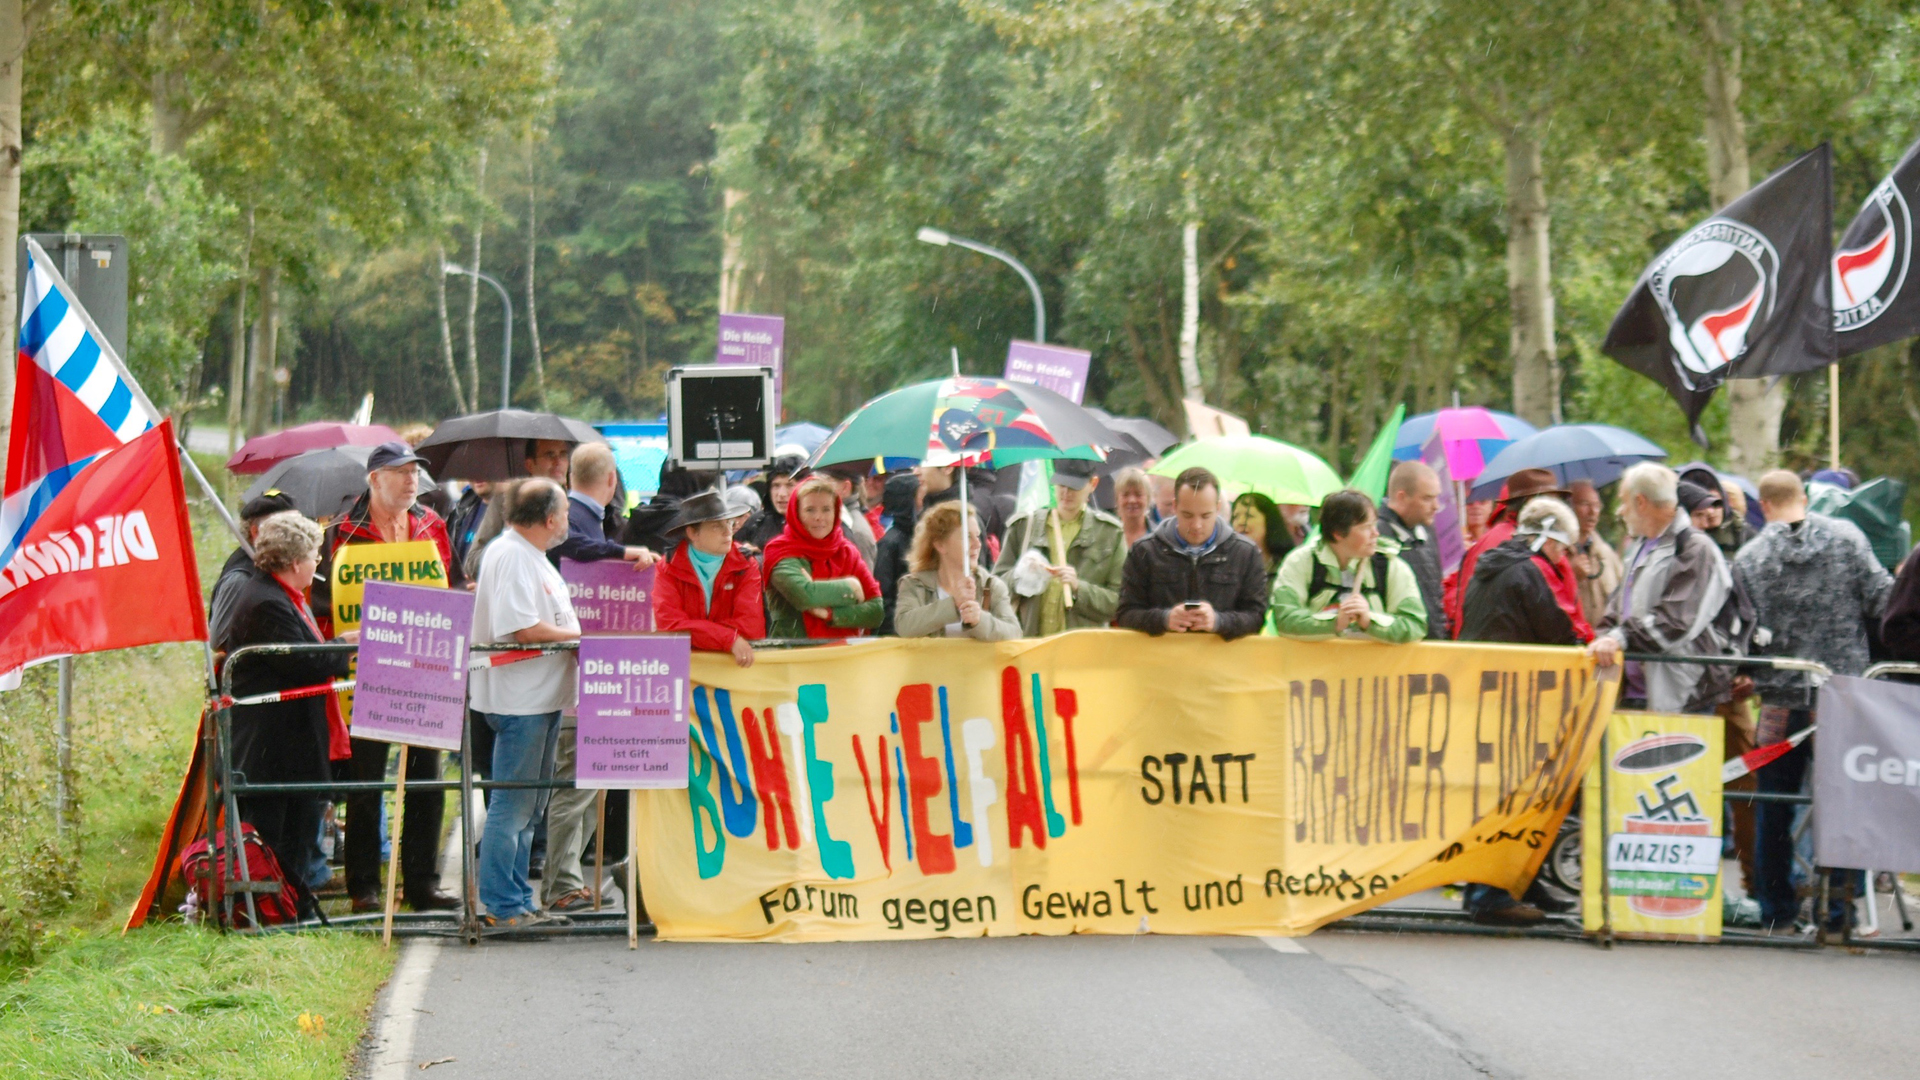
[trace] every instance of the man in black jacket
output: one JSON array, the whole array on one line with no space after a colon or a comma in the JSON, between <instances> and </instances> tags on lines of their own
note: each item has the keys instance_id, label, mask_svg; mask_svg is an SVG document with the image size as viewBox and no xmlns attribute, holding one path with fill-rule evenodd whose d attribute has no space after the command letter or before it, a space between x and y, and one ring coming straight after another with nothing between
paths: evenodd
<instances>
[{"instance_id":1,"label":"man in black jacket","mask_svg":"<svg viewBox=\"0 0 1920 1080\"><path fill-rule=\"evenodd\" d=\"M1414 571L1428 616L1427 638L1431 640L1449 640L1451 635L1444 604L1444 575L1431 526L1439 505L1440 483L1434 470L1420 460L1398 462L1390 475L1386 500L1377 513L1381 533L1399 544L1398 557Z\"/></svg>"},{"instance_id":2,"label":"man in black jacket","mask_svg":"<svg viewBox=\"0 0 1920 1080\"><path fill-rule=\"evenodd\" d=\"M617 559L633 562L636 570L643 570L655 564L656 553L642 545L624 545L607 539L604 529L606 511L619 490L619 479L611 448L601 443L584 443L572 455L568 511L569 532L566 539L545 554L557 568L562 557L581 563Z\"/></svg>"},{"instance_id":3,"label":"man in black jacket","mask_svg":"<svg viewBox=\"0 0 1920 1080\"><path fill-rule=\"evenodd\" d=\"M1158 635L1165 633L1214 633L1229 640L1259 631L1268 606L1267 577L1263 553L1219 517L1219 481L1208 469L1192 467L1175 480L1175 514L1131 547L1124 565L1116 625Z\"/></svg>"}]
</instances>

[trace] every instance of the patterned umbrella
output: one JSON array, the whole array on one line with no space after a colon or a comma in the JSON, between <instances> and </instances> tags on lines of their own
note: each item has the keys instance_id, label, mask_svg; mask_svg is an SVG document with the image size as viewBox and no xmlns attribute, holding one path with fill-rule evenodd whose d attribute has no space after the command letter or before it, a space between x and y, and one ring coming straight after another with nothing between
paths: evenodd
<instances>
[{"instance_id":1,"label":"patterned umbrella","mask_svg":"<svg viewBox=\"0 0 1920 1080\"><path fill-rule=\"evenodd\" d=\"M1094 416L1065 397L1035 386L995 378L958 376L911 385L873 399L843 421L811 455L810 469L843 463L879 461L888 470L913 464L1005 466L1035 459L1074 458L1099 461L1117 440Z\"/></svg>"}]
</instances>

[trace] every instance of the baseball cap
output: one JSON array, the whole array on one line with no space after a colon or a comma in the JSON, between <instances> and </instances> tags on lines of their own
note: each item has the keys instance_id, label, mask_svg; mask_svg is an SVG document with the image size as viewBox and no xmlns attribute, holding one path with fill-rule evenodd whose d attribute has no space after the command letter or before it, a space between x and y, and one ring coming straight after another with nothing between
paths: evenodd
<instances>
[{"instance_id":1,"label":"baseball cap","mask_svg":"<svg viewBox=\"0 0 1920 1080\"><path fill-rule=\"evenodd\" d=\"M407 444L399 441L390 441L377 445L369 454L366 471L370 472L407 464L424 464L426 460L413 452Z\"/></svg>"},{"instance_id":2,"label":"baseball cap","mask_svg":"<svg viewBox=\"0 0 1920 1080\"><path fill-rule=\"evenodd\" d=\"M1100 463L1077 459L1057 459L1052 462L1053 480L1055 484L1079 491L1087 487L1091 477L1095 476L1095 467Z\"/></svg>"},{"instance_id":3,"label":"baseball cap","mask_svg":"<svg viewBox=\"0 0 1920 1080\"><path fill-rule=\"evenodd\" d=\"M285 511L298 509L292 497L277 488L271 488L245 503L241 509L241 519L250 520Z\"/></svg>"}]
</instances>

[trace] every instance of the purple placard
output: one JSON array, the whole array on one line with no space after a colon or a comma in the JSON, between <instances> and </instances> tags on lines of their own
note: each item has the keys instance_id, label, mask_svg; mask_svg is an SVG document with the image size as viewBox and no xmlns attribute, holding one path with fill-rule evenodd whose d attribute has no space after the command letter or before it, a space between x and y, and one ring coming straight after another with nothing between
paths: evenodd
<instances>
[{"instance_id":1,"label":"purple placard","mask_svg":"<svg viewBox=\"0 0 1920 1080\"><path fill-rule=\"evenodd\" d=\"M1078 404L1083 400L1090 364L1090 351L1016 340L1010 344L1003 378L1009 381L1037 385L1066 397Z\"/></svg>"},{"instance_id":2,"label":"purple placard","mask_svg":"<svg viewBox=\"0 0 1920 1080\"><path fill-rule=\"evenodd\" d=\"M656 569L636 571L632 563L617 559L583 562L562 558L560 568L562 578L568 583L571 598L583 635L648 633L653 630L652 600Z\"/></svg>"},{"instance_id":3,"label":"purple placard","mask_svg":"<svg viewBox=\"0 0 1920 1080\"><path fill-rule=\"evenodd\" d=\"M784 317L746 314L720 314L718 318L718 344L715 363L766 365L774 371L774 398L773 405L776 424L784 420L782 409L784 324Z\"/></svg>"},{"instance_id":4,"label":"purple placard","mask_svg":"<svg viewBox=\"0 0 1920 1080\"><path fill-rule=\"evenodd\" d=\"M471 592L370 581L365 586L350 733L353 737L449 750L459 750L465 713L469 634L473 617L474 597Z\"/></svg>"},{"instance_id":5,"label":"purple placard","mask_svg":"<svg viewBox=\"0 0 1920 1080\"><path fill-rule=\"evenodd\" d=\"M686 788L689 750L687 715L691 647L688 634L591 638L580 642L576 787L610 789Z\"/></svg>"},{"instance_id":6,"label":"purple placard","mask_svg":"<svg viewBox=\"0 0 1920 1080\"><path fill-rule=\"evenodd\" d=\"M1421 459L1437 473L1440 488L1439 505L1431 526L1443 574L1451 574L1459 568L1467 548L1463 530L1464 508L1461 503L1462 486L1456 483L1450 472L1444 442L1437 430L1421 450Z\"/></svg>"}]
</instances>

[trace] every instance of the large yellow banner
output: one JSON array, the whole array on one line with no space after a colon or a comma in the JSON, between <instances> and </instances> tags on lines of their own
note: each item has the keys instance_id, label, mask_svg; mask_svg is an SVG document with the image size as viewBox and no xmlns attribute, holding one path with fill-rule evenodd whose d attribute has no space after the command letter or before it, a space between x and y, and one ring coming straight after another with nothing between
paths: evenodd
<instances>
[{"instance_id":1,"label":"large yellow banner","mask_svg":"<svg viewBox=\"0 0 1920 1080\"><path fill-rule=\"evenodd\" d=\"M1581 650L1536 647L1161 637L1100 629L990 646L968 641L882 639L808 650L762 651L750 670L721 655L695 653L690 784L686 791L641 793L639 866L646 903L662 939L807 941L1074 932L1298 934L1401 895L1460 880L1517 887L1537 869L1581 780L1614 697Z\"/></svg>"}]
</instances>

